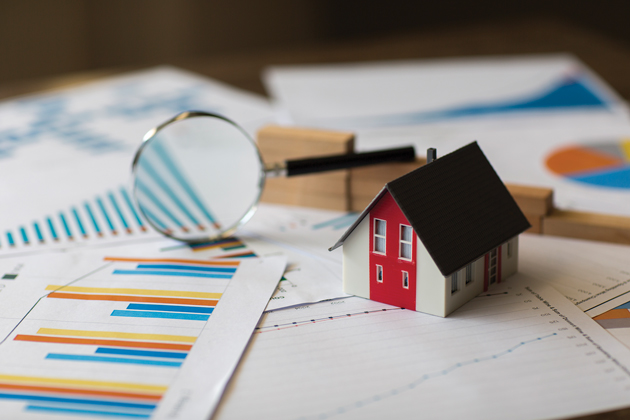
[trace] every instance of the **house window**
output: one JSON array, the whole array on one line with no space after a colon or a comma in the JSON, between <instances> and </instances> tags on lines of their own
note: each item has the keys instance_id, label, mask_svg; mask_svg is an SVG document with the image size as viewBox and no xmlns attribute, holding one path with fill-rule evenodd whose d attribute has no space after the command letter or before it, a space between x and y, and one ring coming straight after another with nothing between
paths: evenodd
<instances>
[{"instance_id":1,"label":"house window","mask_svg":"<svg viewBox=\"0 0 630 420\"><path fill-rule=\"evenodd\" d=\"M386 254L386 220L374 219L374 252L384 254Z\"/></svg>"},{"instance_id":2,"label":"house window","mask_svg":"<svg viewBox=\"0 0 630 420\"><path fill-rule=\"evenodd\" d=\"M410 226L400 224L400 258L407 260L412 260L412 229Z\"/></svg>"},{"instance_id":3,"label":"house window","mask_svg":"<svg viewBox=\"0 0 630 420\"><path fill-rule=\"evenodd\" d=\"M409 287L409 279L408 272L404 271L402 271L402 282L403 288L408 289Z\"/></svg>"},{"instance_id":4,"label":"house window","mask_svg":"<svg viewBox=\"0 0 630 420\"><path fill-rule=\"evenodd\" d=\"M465 284L467 285L471 283L472 281L472 263L465 267Z\"/></svg>"},{"instance_id":5,"label":"house window","mask_svg":"<svg viewBox=\"0 0 630 420\"><path fill-rule=\"evenodd\" d=\"M456 272L451 275L451 293L453 294L459 290L459 272Z\"/></svg>"},{"instance_id":6,"label":"house window","mask_svg":"<svg viewBox=\"0 0 630 420\"><path fill-rule=\"evenodd\" d=\"M383 267L380 265L376 265L376 278L377 282L382 283L383 281Z\"/></svg>"},{"instance_id":7,"label":"house window","mask_svg":"<svg viewBox=\"0 0 630 420\"><path fill-rule=\"evenodd\" d=\"M507 244L507 258L511 258L512 256L512 244L513 243L509 242Z\"/></svg>"}]
</instances>

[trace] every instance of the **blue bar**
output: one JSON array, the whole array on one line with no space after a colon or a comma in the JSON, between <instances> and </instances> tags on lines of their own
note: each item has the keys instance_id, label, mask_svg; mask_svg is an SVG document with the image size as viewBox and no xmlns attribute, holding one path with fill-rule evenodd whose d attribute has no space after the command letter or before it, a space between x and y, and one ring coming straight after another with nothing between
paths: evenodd
<instances>
[{"instance_id":1,"label":"blue bar","mask_svg":"<svg viewBox=\"0 0 630 420\"><path fill-rule=\"evenodd\" d=\"M197 307L193 306L171 305L149 304L142 304L132 303L127 306L127 309L132 310L147 310L156 311L179 312L195 313L204 314L211 314L215 308L209 307Z\"/></svg>"},{"instance_id":2,"label":"blue bar","mask_svg":"<svg viewBox=\"0 0 630 420\"><path fill-rule=\"evenodd\" d=\"M188 314L180 313L157 312L149 311L140 311L118 310L114 310L111 314L111 316L125 317L138 318L148 318L171 319L189 320L206 321L209 319L209 315Z\"/></svg>"},{"instance_id":3,"label":"blue bar","mask_svg":"<svg viewBox=\"0 0 630 420\"><path fill-rule=\"evenodd\" d=\"M156 351L126 349L100 347L96 349L96 354L111 354L132 356L153 357L167 358L178 359L186 359L187 353L176 352Z\"/></svg>"},{"instance_id":4,"label":"blue bar","mask_svg":"<svg viewBox=\"0 0 630 420\"><path fill-rule=\"evenodd\" d=\"M68 408L56 407L50 407L33 405L29 405L25 407L27 411L36 411L63 414L61 413L70 414L86 415L101 416L122 417L137 418L150 418L151 414L131 413L105 411L91 410L85 410Z\"/></svg>"},{"instance_id":5,"label":"blue bar","mask_svg":"<svg viewBox=\"0 0 630 420\"><path fill-rule=\"evenodd\" d=\"M86 202L84 206L91 220L95 230L100 236L101 232L101 231L98 223L91 209L90 205Z\"/></svg>"},{"instance_id":6,"label":"blue bar","mask_svg":"<svg viewBox=\"0 0 630 420\"><path fill-rule=\"evenodd\" d=\"M87 237L87 233L84 228L83 224L76 208L72 208L72 212L74 216L76 222L79 228L82 235L82 236Z\"/></svg>"},{"instance_id":7,"label":"blue bar","mask_svg":"<svg viewBox=\"0 0 630 420\"><path fill-rule=\"evenodd\" d=\"M18 400L27 401L43 401L64 403L73 404L98 405L103 406L111 406L141 409L155 409L157 405L153 404L129 403L125 402L90 399L69 398L45 396L36 394L16 394L0 393L0 399Z\"/></svg>"},{"instance_id":8,"label":"blue bar","mask_svg":"<svg viewBox=\"0 0 630 420\"><path fill-rule=\"evenodd\" d=\"M177 181L182 187L204 215L211 223L216 223L215 219L207 209L203 203L198 197L197 195L177 166L171 159L168 152L164 149L160 142L153 142L154 149L162 161Z\"/></svg>"},{"instance_id":9,"label":"blue bar","mask_svg":"<svg viewBox=\"0 0 630 420\"><path fill-rule=\"evenodd\" d=\"M157 224L161 229L165 231L169 231L169 228L162 221L146 208L143 208L143 210L146 215L149 219L153 220L155 224Z\"/></svg>"},{"instance_id":10,"label":"blue bar","mask_svg":"<svg viewBox=\"0 0 630 420\"><path fill-rule=\"evenodd\" d=\"M116 234L116 230L108 214L103 202L100 197L96 197L96 201L112 233Z\"/></svg>"},{"instance_id":11,"label":"blue bar","mask_svg":"<svg viewBox=\"0 0 630 420\"><path fill-rule=\"evenodd\" d=\"M166 194L173 202L189 219L195 226L200 226L198 219L194 216L182 202L176 194L153 167L149 163L147 159L143 159L141 162L141 166L148 174L153 180Z\"/></svg>"},{"instance_id":12,"label":"blue bar","mask_svg":"<svg viewBox=\"0 0 630 420\"><path fill-rule=\"evenodd\" d=\"M153 193L145 184L136 179L136 183L137 187L154 205L176 225L181 228L184 227L183 223L174 215L171 212Z\"/></svg>"},{"instance_id":13,"label":"blue bar","mask_svg":"<svg viewBox=\"0 0 630 420\"><path fill-rule=\"evenodd\" d=\"M38 239L38 241L43 243L44 241L44 239L38 223L37 222L33 222L33 226L36 233L36 235Z\"/></svg>"},{"instance_id":14,"label":"blue bar","mask_svg":"<svg viewBox=\"0 0 630 420\"><path fill-rule=\"evenodd\" d=\"M58 240L59 239L58 237L52 221L50 217L47 217L47 223L52 236L54 240Z\"/></svg>"},{"instance_id":15,"label":"blue bar","mask_svg":"<svg viewBox=\"0 0 630 420\"><path fill-rule=\"evenodd\" d=\"M334 230L344 226L348 226L352 224L356 219L359 213L353 212L336 218L332 219L313 225L312 228L316 230L330 226L333 226Z\"/></svg>"},{"instance_id":16,"label":"blue bar","mask_svg":"<svg viewBox=\"0 0 630 420\"><path fill-rule=\"evenodd\" d=\"M230 279L234 276L225 274L200 273L190 272L171 271L151 270L126 270L116 269L112 274L119 275L157 275L170 276L193 277L211 278L226 279Z\"/></svg>"},{"instance_id":17,"label":"blue bar","mask_svg":"<svg viewBox=\"0 0 630 420\"><path fill-rule=\"evenodd\" d=\"M122 223L124 228L129 231L129 227L127 221L126 221L122 212L117 202L113 193L109 191L108 196L108 197L118 215L118 216Z\"/></svg>"},{"instance_id":18,"label":"blue bar","mask_svg":"<svg viewBox=\"0 0 630 420\"><path fill-rule=\"evenodd\" d=\"M28 238L28 236L25 227L20 227L20 231L22 238L22 239L25 244L29 244L30 242Z\"/></svg>"},{"instance_id":19,"label":"blue bar","mask_svg":"<svg viewBox=\"0 0 630 420\"><path fill-rule=\"evenodd\" d=\"M60 218L65 231L69 239L72 239L73 237L68 224L64 215L61 211L59 214L59 216Z\"/></svg>"},{"instance_id":20,"label":"blue bar","mask_svg":"<svg viewBox=\"0 0 630 420\"><path fill-rule=\"evenodd\" d=\"M11 232L7 231L6 236L7 234L7 238L9 245L10 246L15 246L15 242L13 236Z\"/></svg>"},{"instance_id":21,"label":"blue bar","mask_svg":"<svg viewBox=\"0 0 630 420\"><path fill-rule=\"evenodd\" d=\"M138 264L137 267L139 269L161 269L184 270L192 271L215 272L232 273L236 272L236 267L205 267L185 265L171 264Z\"/></svg>"},{"instance_id":22,"label":"blue bar","mask_svg":"<svg viewBox=\"0 0 630 420\"><path fill-rule=\"evenodd\" d=\"M137 223L141 228L144 226L143 222L139 216L131 200L127 191L124 187L121 187L120 190L125 202L132 213Z\"/></svg>"},{"instance_id":23,"label":"blue bar","mask_svg":"<svg viewBox=\"0 0 630 420\"><path fill-rule=\"evenodd\" d=\"M48 359L76 361L95 362L117 363L128 364L150 365L172 367L180 367L183 362L174 362L157 360L135 359L115 357L103 357L87 355L57 354L50 353L44 358Z\"/></svg>"}]
</instances>

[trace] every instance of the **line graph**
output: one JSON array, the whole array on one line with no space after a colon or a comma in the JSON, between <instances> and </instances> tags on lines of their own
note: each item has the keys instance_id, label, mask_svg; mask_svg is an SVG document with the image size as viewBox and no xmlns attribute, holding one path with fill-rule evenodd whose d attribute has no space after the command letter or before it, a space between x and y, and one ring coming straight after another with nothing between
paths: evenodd
<instances>
[{"instance_id":1,"label":"line graph","mask_svg":"<svg viewBox=\"0 0 630 420\"><path fill-rule=\"evenodd\" d=\"M291 419L402 418L408 417L501 419L512 416L516 409L523 418L562 417L625 405L630 392L630 352L597 327L592 320L554 290L523 276L517 276L471 302L447 318L434 317L354 297L271 312L262 320L258 330L274 333L253 335L253 346L245 359L232 391L222 405L217 418L248 418L255 415L261 418ZM535 396L536 405L523 405L521 395ZM283 404L272 403L280 392ZM247 396L248 408L237 403Z\"/></svg>"}]
</instances>

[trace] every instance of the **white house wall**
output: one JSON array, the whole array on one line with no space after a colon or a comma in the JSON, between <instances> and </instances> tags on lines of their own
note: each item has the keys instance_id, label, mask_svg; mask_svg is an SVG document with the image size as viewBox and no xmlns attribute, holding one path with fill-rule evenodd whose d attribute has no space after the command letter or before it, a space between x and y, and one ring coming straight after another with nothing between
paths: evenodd
<instances>
[{"instance_id":1,"label":"white house wall","mask_svg":"<svg viewBox=\"0 0 630 420\"><path fill-rule=\"evenodd\" d=\"M518 268L518 245L519 247L518 235L502 246L501 251L501 276L502 280L506 279L510 276L516 273ZM512 248L511 257L508 257L508 243L510 243Z\"/></svg>"},{"instance_id":2,"label":"white house wall","mask_svg":"<svg viewBox=\"0 0 630 420\"><path fill-rule=\"evenodd\" d=\"M370 218L368 213L360 223L346 240L343 245L343 290L347 293L366 298L370 298L369 287L370 289L369 272L369 257L370 251L369 246L370 242L369 233L369 222Z\"/></svg>"},{"instance_id":3,"label":"white house wall","mask_svg":"<svg viewBox=\"0 0 630 420\"><path fill-rule=\"evenodd\" d=\"M416 310L422 312L439 316L445 316L445 306L444 277L440 272L438 268L421 241L417 238L416 245L416 268L417 272L416 279Z\"/></svg>"},{"instance_id":4,"label":"white house wall","mask_svg":"<svg viewBox=\"0 0 630 420\"><path fill-rule=\"evenodd\" d=\"M459 270L459 290L453 293L451 291L451 278L450 276L446 278L442 277L444 288L444 292L446 297L445 302L445 316L449 314L483 292L484 278L485 257L482 257L472 263L472 281L468 284L465 283L465 269Z\"/></svg>"}]
</instances>

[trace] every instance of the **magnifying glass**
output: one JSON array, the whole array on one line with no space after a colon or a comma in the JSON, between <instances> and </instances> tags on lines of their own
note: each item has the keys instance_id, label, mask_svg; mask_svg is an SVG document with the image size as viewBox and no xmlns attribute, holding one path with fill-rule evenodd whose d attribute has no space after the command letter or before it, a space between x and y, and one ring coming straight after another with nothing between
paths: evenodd
<instances>
[{"instance_id":1,"label":"magnifying glass","mask_svg":"<svg viewBox=\"0 0 630 420\"><path fill-rule=\"evenodd\" d=\"M411 161L415 159L414 147L296 160L265 165L255 143L246 132L235 123L220 115L197 111L186 111L147 132L134 158L133 165L133 192L137 206L149 224L159 232L171 238L190 243L206 242L227 237L252 217L257 207L267 176L290 176L362 166L392 161Z\"/></svg>"}]
</instances>

